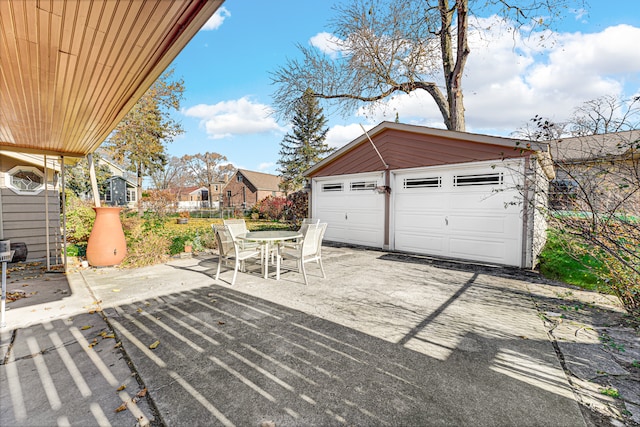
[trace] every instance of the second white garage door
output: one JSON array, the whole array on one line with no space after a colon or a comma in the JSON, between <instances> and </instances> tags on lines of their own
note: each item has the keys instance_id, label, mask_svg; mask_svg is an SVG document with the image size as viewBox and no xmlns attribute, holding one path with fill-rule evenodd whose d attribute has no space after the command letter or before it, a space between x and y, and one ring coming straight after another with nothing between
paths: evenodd
<instances>
[{"instance_id":1,"label":"second white garage door","mask_svg":"<svg viewBox=\"0 0 640 427\"><path fill-rule=\"evenodd\" d=\"M383 185L383 173L375 173L371 174L356 174L313 179L312 217L328 223L325 240L375 247L382 248L384 240L384 195L375 191L375 187Z\"/></svg>"},{"instance_id":2,"label":"second white garage door","mask_svg":"<svg viewBox=\"0 0 640 427\"><path fill-rule=\"evenodd\" d=\"M519 191L515 188L521 174L519 170L521 162L486 162L467 165L449 165L410 170L394 173L392 190L393 212L392 247L397 250L517 266L521 266L522 254L522 219L520 214Z\"/></svg>"}]
</instances>

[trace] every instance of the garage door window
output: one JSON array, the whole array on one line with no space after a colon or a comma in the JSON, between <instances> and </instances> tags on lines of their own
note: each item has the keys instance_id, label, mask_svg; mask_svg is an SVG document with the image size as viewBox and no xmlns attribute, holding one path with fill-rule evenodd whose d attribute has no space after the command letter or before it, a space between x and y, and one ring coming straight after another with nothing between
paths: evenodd
<instances>
[{"instance_id":1,"label":"garage door window","mask_svg":"<svg viewBox=\"0 0 640 427\"><path fill-rule=\"evenodd\" d=\"M493 173L489 174L465 175L454 175L454 186L458 187L465 186L473 186L496 185L501 185L503 182L503 173Z\"/></svg>"},{"instance_id":2,"label":"garage door window","mask_svg":"<svg viewBox=\"0 0 640 427\"><path fill-rule=\"evenodd\" d=\"M351 191L355 191L374 190L376 187L376 181L359 181L357 182L351 182L350 185L350 189Z\"/></svg>"},{"instance_id":3,"label":"garage door window","mask_svg":"<svg viewBox=\"0 0 640 427\"><path fill-rule=\"evenodd\" d=\"M322 184L322 191L325 192L338 192L343 191L343 184L341 183L325 183L327 184Z\"/></svg>"},{"instance_id":4,"label":"garage door window","mask_svg":"<svg viewBox=\"0 0 640 427\"><path fill-rule=\"evenodd\" d=\"M441 187L441 181L442 183L441 177L436 177L404 178L404 189L423 188L436 188Z\"/></svg>"}]
</instances>

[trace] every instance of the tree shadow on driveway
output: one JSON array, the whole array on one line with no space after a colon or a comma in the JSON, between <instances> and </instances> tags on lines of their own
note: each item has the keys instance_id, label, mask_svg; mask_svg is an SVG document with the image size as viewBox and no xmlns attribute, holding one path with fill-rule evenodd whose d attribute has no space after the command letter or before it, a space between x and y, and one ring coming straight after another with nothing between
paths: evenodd
<instances>
[{"instance_id":1,"label":"tree shadow on driveway","mask_svg":"<svg viewBox=\"0 0 640 427\"><path fill-rule=\"evenodd\" d=\"M278 425L578 425L585 422L547 341L495 338L468 331L458 347L451 349L448 357L442 360L308 314L224 287L214 286L169 295L108 310L107 315L167 425L257 425L270 421ZM155 349L148 348L154 341L161 341Z\"/></svg>"}]
</instances>

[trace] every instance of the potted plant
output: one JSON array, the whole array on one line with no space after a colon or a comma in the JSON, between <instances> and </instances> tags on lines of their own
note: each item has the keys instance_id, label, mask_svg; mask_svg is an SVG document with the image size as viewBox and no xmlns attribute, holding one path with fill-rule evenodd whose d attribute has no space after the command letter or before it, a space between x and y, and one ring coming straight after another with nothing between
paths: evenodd
<instances>
[{"instance_id":1,"label":"potted plant","mask_svg":"<svg viewBox=\"0 0 640 427\"><path fill-rule=\"evenodd\" d=\"M180 224L187 224L190 217L190 215L188 211L183 211L179 213L179 217L177 219L177 223Z\"/></svg>"},{"instance_id":2,"label":"potted plant","mask_svg":"<svg viewBox=\"0 0 640 427\"><path fill-rule=\"evenodd\" d=\"M193 249L193 242L190 240L186 240L184 243L184 252L187 253L192 253Z\"/></svg>"}]
</instances>

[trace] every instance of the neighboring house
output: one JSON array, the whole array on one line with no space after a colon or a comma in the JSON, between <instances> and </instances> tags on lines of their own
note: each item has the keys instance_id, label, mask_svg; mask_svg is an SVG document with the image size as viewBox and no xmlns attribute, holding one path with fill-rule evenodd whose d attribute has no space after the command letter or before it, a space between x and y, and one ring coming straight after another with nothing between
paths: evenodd
<instances>
[{"instance_id":1,"label":"neighboring house","mask_svg":"<svg viewBox=\"0 0 640 427\"><path fill-rule=\"evenodd\" d=\"M280 197L285 197L279 186L281 182L280 176L246 170L242 169L238 169L223 189L223 206L244 209L250 208L263 199L269 196Z\"/></svg>"},{"instance_id":2,"label":"neighboring house","mask_svg":"<svg viewBox=\"0 0 640 427\"><path fill-rule=\"evenodd\" d=\"M116 206L130 208L135 208L137 205L137 189L135 183L122 176L115 175L107 179L104 186L102 198L105 205L112 206Z\"/></svg>"},{"instance_id":3,"label":"neighboring house","mask_svg":"<svg viewBox=\"0 0 640 427\"><path fill-rule=\"evenodd\" d=\"M550 152L556 166L556 176L550 186L550 204L553 209L580 209L580 200L575 199L577 188L581 184L581 191L589 191L590 185L594 185L594 191L601 191L607 186L615 191L625 185L623 182L625 178L637 184L639 179L638 174L638 166L640 162L640 129L622 132L566 138L562 138L551 142L550 147ZM640 194L635 194L626 199L621 207L632 213L640 212ZM593 204L602 197L592 197L585 195L592 201L591 205L583 208L597 211L599 207Z\"/></svg>"},{"instance_id":4,"label":"neighboring house","mask_svg":"<svg viewBox=\"0 0 640 427\"><path fill-rule=\"evenodd\" d=\"M45 180L44 156L5 151L0 151L0 235L0 239L8 239L14 242L25 242L28 252L27 261L47 259L47 230L48 228L49 258L55 260L59 259L61 252L60 202L59 179L60 165L56 158L47 158L46 178Z\"/></svg>"},{"instance_id":5,"label":"neighboring house","mask_svg":"<svg viewBox=\"0 0 640 427\"><path fill-rule=\"evenodd\" d=\"M310 215L327 223L326 240L406 252L477 261L521 267L532 267L545 239L546 221L537 206L546 206L546 194L528 190L534 186L546 188L548 182L534 149L522 149L516 140L388 122L384 122L349 143L306 171L305 175L310 182ZM540 144L537 149L546 150L546 146ZM525 202L522 194L528 195Z\"/></svg>"},{"instance_id":6,"label":"neighboring house","mask_svg":"<svg viewBox=\"0 0 640 427\"><path fill-rule=\"evenodd\" d=\"M103 157L99 157L96 161L97 165L106 165L110 171L111 177L106 180L104 187L100 189L102 202L106 205L124 207L134 209L137 205L137 189L136 182L130 179L126 170L112 161Z\"/></svg>"},{"instance_id":7,"label":"neighboring house","mask_svg":"<svg viewBox=\"0 0 640 427\"><path fill-rule=\"evenodd\" d=\"M178 204L178 210L182 211L187 210L191 210L203 208L207 208L209 206L208 197L208 190L206 187L192 186L181 188L171 189L171 191L175 193Z\"/></svg>"}]
</instances>

